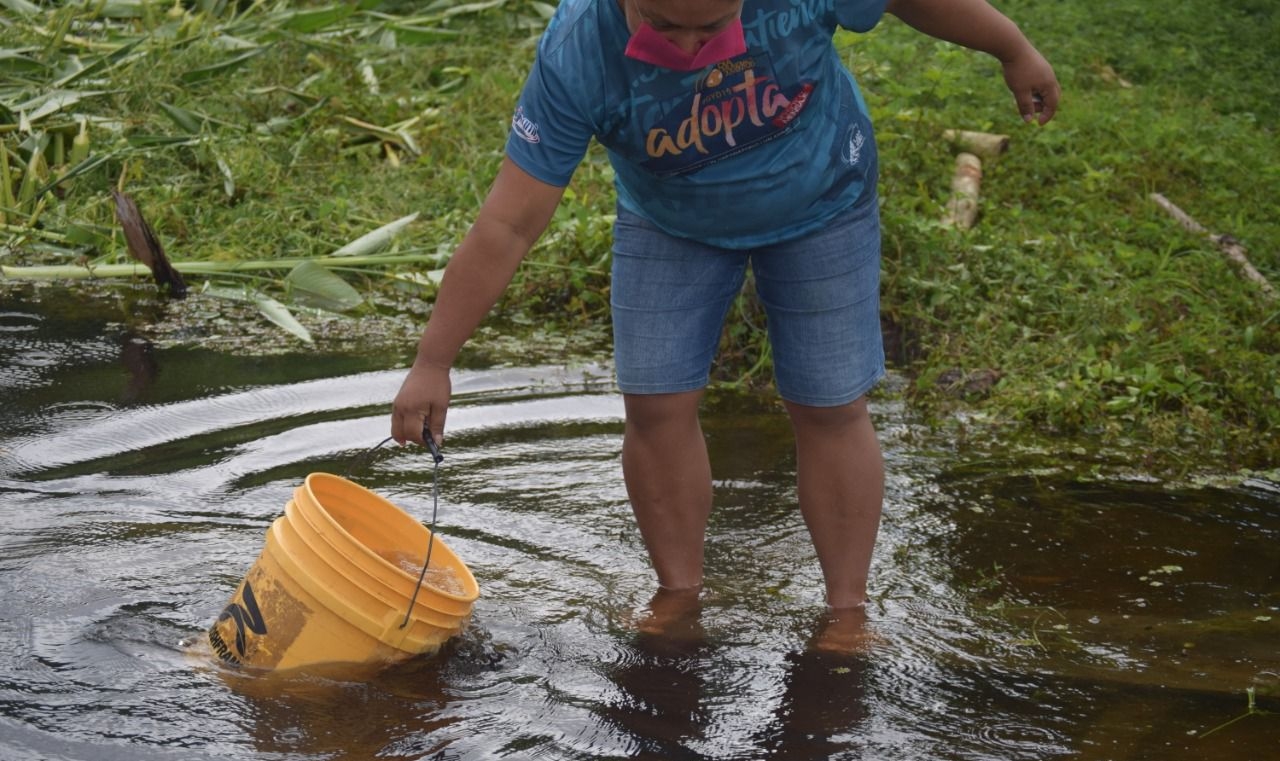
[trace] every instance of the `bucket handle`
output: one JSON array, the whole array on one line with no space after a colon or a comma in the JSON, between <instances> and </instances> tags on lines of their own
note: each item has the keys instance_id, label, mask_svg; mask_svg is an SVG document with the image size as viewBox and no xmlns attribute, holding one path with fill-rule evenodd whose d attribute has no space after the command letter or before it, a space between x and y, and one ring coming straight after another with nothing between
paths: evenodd
<instances>
[{"instance_id":1,"label":"bucket handle","mask_svg":"<svg viewBox=\"0 0 1280 761\"><path fill-rule=\"evenodd\" d=\"M404 617L398 628L403 629L408 625L414 605L423 585L431 557L436 533L436 523L438 512L438 468L444 458L428 427L428 422L423 420L422 438L431 455L433 461L432 480L432 515L428 526L429 536L426 556L412 596L406 609ZM372 453L394 439L389 436L357 457L348 468L344 476L348 478L357 465L364 466Z\"/></svg>"},{"instance_id":2,"label":"bucket handle","mask_svg":"<svg viewBox=\"0 0 1280 761\"><path fill-rule=\"evenodd\" d=\"M440 464L444 459L424 419L422 435L423 440L430 452L433 460L432 477L432 513L429 525L429 536L426 554L419 577L399 628L403 629L407 626L418 595L424 582L425 576L429 567L436 531L436 523L438 512L438 469Z\"/></svg>"}]
</instances>

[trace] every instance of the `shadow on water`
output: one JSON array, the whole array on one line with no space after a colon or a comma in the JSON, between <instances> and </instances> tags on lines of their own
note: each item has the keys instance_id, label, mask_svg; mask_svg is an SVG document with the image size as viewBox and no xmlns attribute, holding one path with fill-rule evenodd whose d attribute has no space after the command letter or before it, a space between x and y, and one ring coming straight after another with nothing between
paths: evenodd
<instances>
[{"instance_id":1,"label":"shadow on water","mask_svg":"<svg viewBox=\"0 0 1280 761\"><path fill-rule=\"evenodd\" d=\"M621 404L601 367L480 369L458 372L441 481L440 533L476 574L482 590L471 627L439 654L374 674L333 672L257 677L225 671L188 643L199 641L263 546L264 533L302 478L313 471L341 472L386 433L388 404L403 377L392 356L249 356L152 347L106 316L9 305L0 310L0 756L4 761L118 759L1028 759L1235 759L1273 757L1280 735L1280 486L1259 479L1230 488L1184 488L1142 479L1086 480L1048 455L994 457L937 440L891 399L874 404L889 469L886 511L874 570L873 647L859 655L835 654L813 645L829 638L818 570L794 502L794 464L786 419L770 401L712 398L704 421L718 486L707 550L707 588L686 628L649 634L631 623L649 604L651 577L620 480ZM382 451L352 477L425 520L432 504L430 460L410 446ZM1246 712L1251 690L1256 712L1213 732Z\"/></svg>"}]
</instances>

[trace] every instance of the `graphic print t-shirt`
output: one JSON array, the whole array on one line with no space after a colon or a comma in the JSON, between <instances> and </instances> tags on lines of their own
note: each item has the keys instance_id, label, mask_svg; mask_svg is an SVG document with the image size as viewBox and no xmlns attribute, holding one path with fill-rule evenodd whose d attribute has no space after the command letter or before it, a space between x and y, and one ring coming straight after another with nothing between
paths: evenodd
<instances>
[{"instance_id":1,"label":"graphic print t-shirt","mask_svg":"<svg viewBox=\"0 0 1280 761\"><path fill-rule=\"evenodd\" d=\"M674 235L728 248L749 248L802 236L874 193L876 156L870 121L854 79L841 62L831 40L837 25L856 31L870 30L882 16L886 0L745 0L742 13L746 53L697 72L675 72L626 58L623 53L630 35L618 0L563 0L540 41L536 61L521 94L507 143L507 154L519 167L545 183L566 186L594 136L606 149L613 167L619 204Z\"/></svg>"}]
</instances>

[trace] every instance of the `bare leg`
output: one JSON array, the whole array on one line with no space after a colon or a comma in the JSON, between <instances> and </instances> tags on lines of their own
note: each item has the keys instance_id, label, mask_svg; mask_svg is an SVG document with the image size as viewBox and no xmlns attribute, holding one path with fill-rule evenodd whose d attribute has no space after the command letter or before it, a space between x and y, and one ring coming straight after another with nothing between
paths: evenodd
<instances>
[{"instance_id":1,"label":"bare leg","mask_svg":"<svg viewBox=\"0 0 1280 761\"><path fill-rule=\"evenodd\" d=\"M828 605L835 610L865 605L868 573L880 518L884 487L883 464L878 441L868 412L865 397L846 405L826 408L786 403L797 441L798 494L802 513L812 538L825 581Z\"/></svg>"},{"instance_id":2,"label":"bare leg","mask_svg":"<svg viewBox=\"0 0 1280 761\"><path fill-rule=\"evenodd\" d=\"M625 395L626 419L622 459L625 481L637 523L661 587L671 590L694 589L702 584L704 537L712 499L711 476L708 456L698 417L698 407L702 390L681 393L646 395Z\"/></svg>"}]
</instances>

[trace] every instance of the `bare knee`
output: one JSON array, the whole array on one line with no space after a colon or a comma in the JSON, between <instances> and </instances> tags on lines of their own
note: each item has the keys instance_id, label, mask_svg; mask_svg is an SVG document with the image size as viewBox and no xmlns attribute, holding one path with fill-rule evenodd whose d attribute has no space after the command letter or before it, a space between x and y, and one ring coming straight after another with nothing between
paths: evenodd
<instances>
[{"instance_id":1,"label":"bare knee","mask_svg":"<svg viewBox=\"0 0 1280 761\"><path fill-rule=\"evenodd\" d=\"M794 428L798 431L811 431L815 433L844 431L867 423L870 419L866 397L861 397L855 401L842 405L831 407L819 407L786 402L786 406Z\"/></svg>"},{"instance_id":2,"label":"bare knee","mask_svg":"<svg viewBox=\"0 0 1280 761\"><path fill-rule=\"evenodd\" d=\"M675 431L692 427L696 429L698 425L698 410L703 392L699 390L687 392L645 395L631 394L624 395L624 402L626 413L626 425L628 433L644 436L651 435L663 435Z\"/></svg>"}]
</instances>

